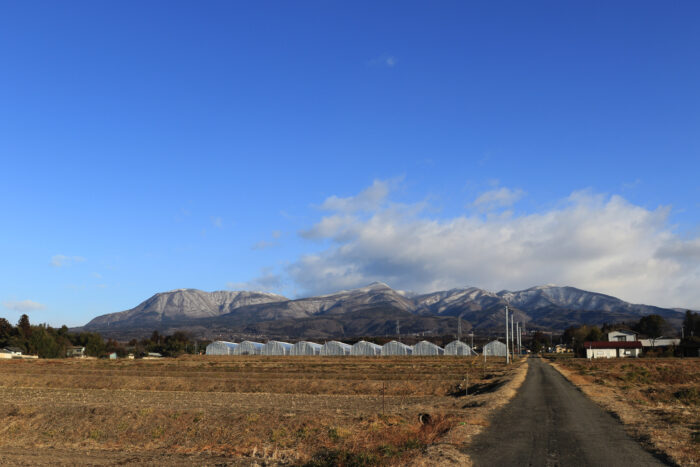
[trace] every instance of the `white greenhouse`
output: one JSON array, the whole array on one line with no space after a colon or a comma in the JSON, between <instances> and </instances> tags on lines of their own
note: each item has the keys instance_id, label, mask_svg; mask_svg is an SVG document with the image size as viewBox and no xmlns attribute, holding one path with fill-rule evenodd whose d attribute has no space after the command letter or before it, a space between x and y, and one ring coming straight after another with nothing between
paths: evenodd
<instances>
[{"instance_id":1,"label":"white greenhouse","mask_svg":"<svg viewBox=\"0 0 700 467\"><path fill-rule=\"evenodd\" d=\"M325 356L339 356L350 355L351 350L351 346L348 344L336 341L330 341L325 343L322 347L320 351L320 355Z\"/></svg>"},{"instance_id":2,"label":"white greenhouse","mask_svg":"<svg viewBox=\"0 0 700 467\"><path fill-rule=\"evenodd\" d=\"M310 356L319 355L322 347L320 344L306 341L299 341L292 346L290 353L290 355L295 356Z\"/></svg>"},{"instance_id":3,"label":"white greenhouse","mask_svg":"<svg viewBox=\"0 0 700 467\"><path fill-rule=\"evenodd\" d=\"M381 346L377 344L362 340L352 345L351 351L351 355L356 356L377 356L381 355Z\"/></svg>"},{"instance_id":4,"label":"white greenhouse","mask_svg":"<svg viewBox=\"0 0 700 467\"><path fill-rule=\"evenodd\" d=\"M293 346L292 344L285 342L277 341L269 341L264 345L263 345L261 354L269 356L283 356L290 355L290 352Z\"/></svg>"},{"instance_id":5,"label":"white greenhouse","mask_svg":"<svg viewBox=\"0 0 700 467\"><path fill-rule=\"evenodd\" d=\"M206 355L215 355L219 356L224 355L234 355L235 349L240 345L235 343L224 341L215 341L206 346Z\"/></svg>"},{"instance_id":6,"label":"white greenhouse","mask_svg":"<svg viewBox=\"0 0 700 467\"><path fill-rule=\"evenodd\" d=\"M411 355L413 350L412 347L409 346L397 341L390 341L382 346L381 353L382 356L400 356Z\"/></svg>"},{"instance_id":7,"label":"white greenhouse","mask_svg":"<svg viewBox=\"0 0 700 467\"><path fill-rule=\"evenodd\" d=\"M261 355L264 344L256 342L248 341L242 341L235 350L234 355Z\"/></svg>"},{"instance_id":8,"label":"white greenhouse","mask_svg":"<svg viewBox=\"0 0 700 467\"><path fill-rule=\"evenodd\" d=\"M483 349L483 354L486 356L492 356L505 357L507 353L507 348L505 344L497 340L494 340L485 345Z\"/></svg>"},{"instance_id":9,"label":"white greenhouse","mask_svg":"<svg viewBox=\"0 0 700 467\"><path fill-rule=\"evenodd\" d=\"M424 340L418 343L413 346L413 351L412 355L417 356L432 356L443 355L445 351L440 347L433 343Z\"/></svg>"},{"instance_id":10,"label":"white greenhouse","mask_svg":"<svg viewBox=\"0 0 700 467\"><path fill-rule=\"evenodd\" d=\"M468 344L458 340L454 340L456 341L451 342L445 346L445 355L462 356L469 356L478 355L471 348Z\"/></svg>"}]
</instances>

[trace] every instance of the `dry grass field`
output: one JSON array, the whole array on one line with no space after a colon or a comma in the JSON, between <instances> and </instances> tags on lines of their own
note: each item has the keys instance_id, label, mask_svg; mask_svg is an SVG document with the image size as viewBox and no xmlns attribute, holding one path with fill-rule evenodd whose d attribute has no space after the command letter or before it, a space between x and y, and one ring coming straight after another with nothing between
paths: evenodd
<instances>
[{"instance_id":1,"label":"dry grass field","mask_svg":"<svg viewBox=\"0 0 700 467\"><path fill-rule=\"evenodd\" d=\"M555 359L555 367L597 403L618 416L632 434L653 450L664 453L676 464L686 466L700 466L700 359L695 358L679 359L601 359L591 360L571 359Z\"/></svg>"},{"instance_id":2,"label":"dry grass field","mask_svg":"<svg viewBox=\"0 0 700 467\"><path fill-rule=\"evenodd\" d=\"M187 357L157 360L72 360L0 361L0 463L20 465L128 464L267 465L376 465L468 463L468 459L460 450L487 422L487 413L505 402L504 395L512 395L515 386L523 382L526 365L518 364L506 368L501 359L493 359L484 366L482 358L446 357L362 358L302 357Z\"/></svg>"}]
</instances>

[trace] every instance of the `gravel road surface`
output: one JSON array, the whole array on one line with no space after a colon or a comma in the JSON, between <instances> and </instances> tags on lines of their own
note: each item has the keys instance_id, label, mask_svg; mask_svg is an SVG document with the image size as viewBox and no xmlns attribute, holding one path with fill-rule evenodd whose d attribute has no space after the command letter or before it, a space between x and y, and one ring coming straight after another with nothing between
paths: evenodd
<instances>
[{"instance_id":1,"label":"gravel road surface","mask_svg":"<svg viewBox=\"0 0 700 467\"><path fill-rule=\"evenodd\" d=\"M469 451L475 466L653 466L666 465L645 450L625 432L621 423L597 406L578 390L550 365L540 358L531 358L526 379L519 391L512 401L494 416L489 427L475 439Z\"/></svg>"}]
</instances>

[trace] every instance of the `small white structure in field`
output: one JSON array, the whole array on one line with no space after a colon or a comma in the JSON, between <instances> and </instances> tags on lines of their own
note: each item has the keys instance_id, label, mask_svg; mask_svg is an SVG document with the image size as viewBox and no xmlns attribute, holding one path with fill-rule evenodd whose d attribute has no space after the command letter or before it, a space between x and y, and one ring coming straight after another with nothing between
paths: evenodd
<instances>
[{"instance_id":1,"label":"small white structure in field","mask_svg":"<svg viewBox=\"0 0 700 467\"><path fill-rule=\"evenodd\" d=\"M258 342L248 341L242 341L234 351L234 355L261 355L264 344Z\"/></svg>"},{"instance_id":2,"label":"small white structure in field","mask_svg":"<svg viewBox=\"0 0 700 467\"><path fill-rule=\"evenodd\" d=\"M295 356L310 356L319 355L322 347L320 344L306 341L299 341L292 346L290 353L290 355Z\"/></svg>"},{"instance_id":3,"label":"small white structure in field","mask_svg":"<svg viewBox=\"0 0 700 467\"><path fill-rule=\"evenodd\" d=\"M293 345L290 343L278 341L268 341L262 348L261 354L269 356L284 356L289 355Z\"/></svg>"},{"instance_id":4,"label":"small white structure in field","mask_svg":"<svg viewBox=\"0 0 700 467\"><path fill-rule=\"evenodd\" d=\"M642 343L639 341L616 341L614 342L585 342L584 346L586 350L586 357L590 359L593 358L613 358L638 357L641 355L642 347Z\"/></svg>"},{"instance_id":5,"label":"small white structure in field","mask_svg":"<svg viewBox=\"0 0 700 467\"><path fill-rule=\"evenodd\" d=\"M356 356L377 356L381 355L381 351L382 347L380 345L362 340L352 345L351 351L351 355Z\"/></svg>"},{"instance_id":6,"label":"small white structure in field","mask_svg":"<svg viewBox=\"0 0 700 467\"><path fill-rule=\"evenodd\" d=\"M462 356L469 356L476 355L476 352L473 351L469 345L459 340L454 340L456 341L451 342L445 346L445 355Z\"/></svg>"},{"instance_id":7,"label":"small white structure in field","mask_svg":"<svg viewBox=\"0 0 700 467\"><path fill-rule=\"evenodd\" d=\"M215 355L219 356L224 355L234 355L235 349L240 345L235 343L224 341L215 341L206 346L206 355Z\"/></svg>"},{"instance_id":8,"label":"small white structure in field","mask_svg":"<svg viewBox=\"0 0 700 467\"><path fill-rule=\"evenodd\" d=\"M495 340L488 343L484 346L483 351L484 356L491 356L506 357L507 353L507 348L505 344L497 340Z\"/></svg>"},{"instance_id":9,"label":"small white structure in field","mask_svg":"<svg viewBox=\"0 0 700 467\"><path fill-rule=\"evenodd\" d=\"M381 353L382 356L402 356L411 355L413 351L412 347L409 346L397 341L390 341L382 346Z\"/></svg>"},{"instance_id":10,"label":"small white structure in field","mask_svg":"<svg viewBox=\"0 0 700 467\"><path fill-rule=\"evenodd\" d=\"M320 355L325 356L339 356L350 355L351 350L351 346L348 344L336 341L330 341L325 343L322 347L320 351Z\"/></svg>"},{"instance_id":11,"label":"small white structure in field","mask_svg":"<svg viewBox=\"0 0 700 467\"><path fill-rule=\"evenodd\" d=\"M433 343L424 340L418 343L413 346L413 351L412 355L417 356L429 356L444 355L444 349Z\"/></svg>"}]
</instances>

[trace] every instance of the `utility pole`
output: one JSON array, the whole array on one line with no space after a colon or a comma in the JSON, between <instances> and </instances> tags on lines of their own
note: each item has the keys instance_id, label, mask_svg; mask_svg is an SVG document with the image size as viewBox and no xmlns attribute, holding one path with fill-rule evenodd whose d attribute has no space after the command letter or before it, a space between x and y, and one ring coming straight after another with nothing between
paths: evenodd
<instances>
[{"instance_id":1,"label":"utility pole","mask_svg":"<svg viewBox=\"0 0 700 467\"><path fill-rule=\"evenodd\" d=\"M514 322L514 312L512 312L511 315L511 343L513 359L515 356L515 343Z\"/></svg>"},{"instance_id":2,"label":"utility pole","mask_svg":"<svg viewBox=\"0 0 700 467\"><path fill-rule=\"evenodd\" d=\"M470 334L471 338L471 351L474 352L473 347L474 349L474 335L473 330Z\"/></svg>"},{"instance_id":3,"label":"utility pole","mask_svg":"<svg viewBox=\"0 0 700 467\"><path fill-rule=\"evenodd\" d=\"M509 342L508 338L509 336L508 331L509 333L508 320L509 310L507 305L506 304L505 311L505 315L506 319L505 323L506 339L506 363L508 364L510 363L509 352Z\"/></svg>"},{"instance_id":4,"label":"utility pole","mask_svg":"<svg viewBox=\"0 0 700 467\"><path fill-rule=\"evenodd\" d=\"M400 322L397 318L396 322L396 326L397 340L400 341Z\"/></svg>"}]
</instances>

